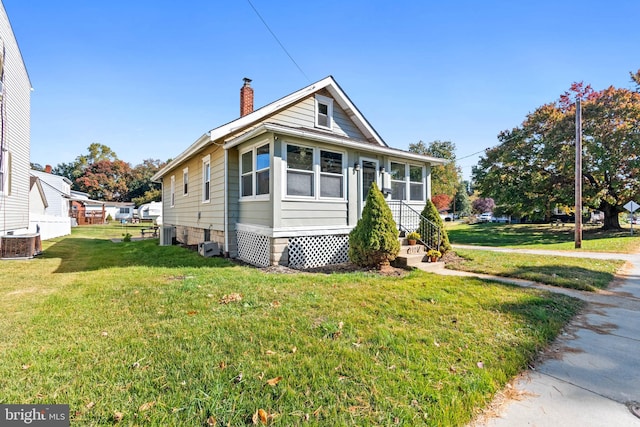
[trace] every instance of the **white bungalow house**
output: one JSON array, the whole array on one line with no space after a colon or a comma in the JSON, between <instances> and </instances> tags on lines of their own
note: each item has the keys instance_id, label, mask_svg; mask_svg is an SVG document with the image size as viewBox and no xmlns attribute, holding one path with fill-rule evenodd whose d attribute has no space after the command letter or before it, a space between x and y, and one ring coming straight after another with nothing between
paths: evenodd
<instances>
[{"instance_id":1,"label":"white bungalow house","mask_svg":"<svg viewBox=\"0 0 640 427\"><path fill-rule=\"evenodd\" d=\"M9 20L3 5L0 1L0 236L26 234L29 228L30 164L30 101L31 83Z\"/></svg>"},{"instance_id":2,"label":"white bungalow house","mask_svg":"<svg viewBox=\"0 0 640 427\"><path fill-rule=\"evenodd\" d=\"M111 216L112 219L117 222L132 222L134 219L135 204L132 202L104 202L105 213L107 217Z\"/></svg>"},{"instance_id":3,"label":"white bungalow house","mask_svg":"<svg viewBox=\"0 0 640 427\"><path fill-rule=\"evenodd\" d=\"M376 182L386 195L400 228L416 228L404 219L400 212L421 211L431 193L430 166L442 164L444 160L390 148L352 102L332 76L321 80L254 111L252 81L246 78L240 92L240 118L209 131L156 173L152 179L162 183L164 241L170 229L177 241L190 246L212 241L225 256L235 257L258 266L279 264L299 268L310 267L347 261L348 234L358 221L371 183Z\"/></svg>"},{"instance_id":4,"label":"white bungalow house","mask_svg":"<svg viewBox=\"0 0 640 427\"><path fill-rule=\"evenodd\" d=\"M71 182L68 178L51 174L51 167L47 166L45 171L31 171L32 182L34 179L36 184L31 187L31 199L29 207L30 215L30 222L29 231L33 233L40 233L42 240L45 240L71 234L70 202L71 196ZM42 206L38 199L40 192L44 198Z\"/></svg>"}]
</instances>

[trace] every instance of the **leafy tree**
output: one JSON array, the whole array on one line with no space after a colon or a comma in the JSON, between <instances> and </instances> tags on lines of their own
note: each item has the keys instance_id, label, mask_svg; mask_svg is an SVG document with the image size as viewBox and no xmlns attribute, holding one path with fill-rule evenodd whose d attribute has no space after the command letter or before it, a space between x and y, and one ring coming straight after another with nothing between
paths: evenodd
<instances>
[{"instance_id":1,"label":"leafy tree","mask_svg":"<svg viewBox=\"0 0 640 427\"><path fill-rule=\"evenodd\" d=\"M598 92L583 83L575 83L555 102L546 104L529 114L521 126L510 131L504 131L499 135L500 145L488 150L474 170L474 179L482 195L493 197L498 205L516 214L542 214L548 218L553 207L559 204L570 205L574 203L575 111L574 98L581 98L583 111L583 203L587 206L602 211L605 215L603 229L619 229L618 214L623 211L623 205L640 194L640 158L636 155L640 150L640 93L630 90L611 87ZM640 71L631 77L640 82Z\"/></svg>"},{"instance_id":2,"label":"leafy tree","mask_svg":"<svg viewBox=\"0 0 640 427\"><path fill-rule=\"evenodd\" d=\"M451 196L444 194L438 194L433 196L431 200L436 207L438 211L447 210L448 210L450 206L453 199Z\"/></svg>"},{"instance_id":3,"label":"leafy tree","mask_svg":"<svg viewBox=\"0 0 640 427\"><path fill-rule=\"evenodd\" d=\"M52 174L62 176L68 178L72 182L71 189L80 191L80 189L75 182L82 174L82 170L81 170L76 162L72 162L68 163L61 163L56 166L52 168Z\"/></svg>"},{"instance_id":4,"label":"leafy tree","mask_svg":"<svg viewBox=\"0 0 640 427\"><path fill-rule=\"evenodd\" d=\"M421 214L424 219L421 219L419 229L424 243L430 248L437 249L443 254L452 248L451 247L443 222L435 205L431 200L428 200ZM438 241L438 234L432 234L425 231L432 229L431 223L432 224L439 228L439 233L440 241Z\"/></svg>"},{"instance_id":5,"label":"leafy tree","mask_svg":"<svg viewBox=\"0 0 640 427\"><path fill-rule=\"evenodd\" d=\"M161 189L157 188L144 192L143 196L132 198L131 201L135 203L136 206L139 206L143 204L155 201L161 201L162 195Z\"/></svg>"},{"instance_id":6,"label":"leafy tree","mask_svg":"<svg viewBox=\"0 0 640 427\"><path fill-rule=\"evenodd\" d=\"M84 175L87 168L97 162L107 160L112 162L118 160L116 153L109 147L103 144L95 143L91 143L87 149L88 153L86 154L77 156L73 162L65 163L61 163L52 169L53 174L66 177L72 182L72 190L85 191L77 180Z\"/></svg>"},{"instance_id":7,"label":"leafy tree","mask_svg":"<svg viewBox=\"0 0 640 427\"><path fill-rule=\"evenodd\" d=\"M457 185L461 174L460 170L455 163L455 144L449 141L442 141L436 140L427 145L422 141L415 143L409 144L409 151L419 154L451 160L444 165L433 166L431 170L432 194L445 194L451 197L455 196Z\"/></svg>"},{"instance_id":8,"label":"leafy tree","mask_svg":"<svg viewBox=\"0 0 640 427\"><path fill-rule=\"evenodd\" d=\"M640 69L634 73L630 71L630 75L633 82L635 82L636 86L636 91L640 91Z\"/></svg>"},{"instance_id":9,"label":"leafy tree","mask_svg":"<svg viewBox=\"0 0 640 427\"><path fill-rule=\"evenodd\" d=\"M134 201L144 199L144 203L152 201L158 201L161 199L160 188L160 184L152 182L151 178L165 163L156 159L146 159L140 164L135 166L131 172L131 180L128 184L129 191L127 197L129 200ZM135 203L138 205L143 203Z\"/></svg>"},{"instance_id":10,"label":"leafy tree","mask_svg":"<svg viewBox=\"0 0 640 427\"><path fill-rule=\"evenodd\" d=\"M495 201L491 198L477 198L472 204L472 208L475 213L492 212L495 208Z\"/></svg>"},{"instance_id":11,"label":"leafy tree","mask_svg":"<svg viewBox=\"0 0 640 427\"><path fill-rule=\"evenodd\" d=\"M389 262L395 259L400 249L397 225L393 219L391 211L376 184L372 183L361 217L356 226L349 235L349 247L348 254L351 261L356 265L381 268L388 266Z\"/></svg>"},{"instance_id":12,"label":"leafy tree","mask_svg":"<svg viewBox=\"0 0 640 427\"><path fill-rule=\"evenodd\" d=\"M76 183L81 191L88 193L94 199L109 201L125 201L128 190L127 183L130 179L131 171L129 164L121 160L112 161L108 160L101 160L87 166L82 176L76 179Z\"/></svg>"},{"instance_id":13,"label":"leafy tree","mask_svg":"<svg viewBox=\"0 0 640 427\"><path fill-rule=\"evenodd\" d=\"M31 162L30 164L30 168L31 170L40 171L45 171L44 167L38 163L35 163Z\"/></svg>"},{"instance_id":14,"label":"leafy tree","mask_svg":"<svg viewBox=\"0 0 640 427\"><path fill-rule=\"evenodd\" d=\"M453 200L453 211L458 213L461 215L467 215L471 213L471 204L468 192L467 191L467 186L466 181L459 182L456 194Z\"/></svg>"}]
</instances>

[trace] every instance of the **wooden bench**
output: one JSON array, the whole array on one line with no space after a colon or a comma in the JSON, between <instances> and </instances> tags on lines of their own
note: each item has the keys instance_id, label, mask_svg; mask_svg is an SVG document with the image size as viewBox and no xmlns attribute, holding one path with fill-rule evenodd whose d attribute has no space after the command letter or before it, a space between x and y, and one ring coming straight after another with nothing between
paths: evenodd
<instances>
[{"instance_id":1,"label":"wooden bench","mask_svg":"<svg viewBox=\"0 0 640 427\"><path fill-rule=\"evenodd\" d=\"M158 231L159 227L155 226L151 227L142 228L141 231L142 238L146 237L145 236L145 234L149 235L149 233L152 237L157 238L158 236Z\"/></svg>"}]
</instances>

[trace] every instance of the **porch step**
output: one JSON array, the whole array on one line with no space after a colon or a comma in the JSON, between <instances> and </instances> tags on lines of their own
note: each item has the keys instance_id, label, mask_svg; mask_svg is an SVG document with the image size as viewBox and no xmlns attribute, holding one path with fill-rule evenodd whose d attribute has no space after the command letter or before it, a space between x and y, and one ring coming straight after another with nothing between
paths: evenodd
<instances>
[{"instance_id":1,"label":"porch step","mask_svg":"<svg viewBox=\"0 0 640 427\"><path fill-rule=\"evenodd\" d=\"M411 246L407 244L405 239L399 253L393 263L393 265L399 268L415 267L425 271L436 271L444 268L444 262L430 262L426 254L426 248L422 245L415 245Z\"/></svg>"}]
</instances>

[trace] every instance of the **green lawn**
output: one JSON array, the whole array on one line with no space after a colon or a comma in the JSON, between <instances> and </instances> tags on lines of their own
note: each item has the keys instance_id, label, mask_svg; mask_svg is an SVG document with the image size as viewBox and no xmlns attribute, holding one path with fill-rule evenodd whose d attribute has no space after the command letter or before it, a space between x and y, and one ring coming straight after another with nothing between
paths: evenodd
<instances>
[{"instance_id":1,"label":"green lawn","mask_svg":"<svg viewBox=\"0 0 640 427\"><path fill-rule=\"evenodd\" d=\"M467 250L457 249L455 252L464 260L451 264L447 264L447 268L508 277L520 278L550 285L581 290L594 291L606 288L613 279L616 271L623 265L625 261L613 260L586 259L570 257L551 257L529 254L510 253L481 250Z\"/></svg>"},{"instance_id":2,"label":"green lawn","mask_svg":"<svg viewBox=\"0 0 640 427\"><path fill-rule=\"evenodd\" d=\"M272 274L219 259L206 259L179 247L159 247L156 240L112 244L107 237L122 237L119 227L76 228L71 237L45 242L45 255L31 261L1 261L0 316L0 403L65 403L71 406L72 426L114 425L197 426L216 420L217 425L244 425L267 414L269 425L465 425L509 379L525 368L538 352L582 306L578 301L564 296L466 278L436 276L416 271L401 278L365 273L333 274Z\"/></svg>"},{"instance_id":3,"label":"green lawn","mask_svg":"<svg viewBox=\"0 0 640 427\"><path fill-rule=\"evenodd\" d=\"M558 227L547 224L518 224L510 225L494 223L460 224L447 224L447 232L452 244L461 244L502 247L516 247L532 249L575 250L573 223ZM603 231L598 228L587 227L583 231L582 251L630 253L640 250L640 239L636 231L632 237L629 230L617 231Z\"/></svg>"}]
</instances>

